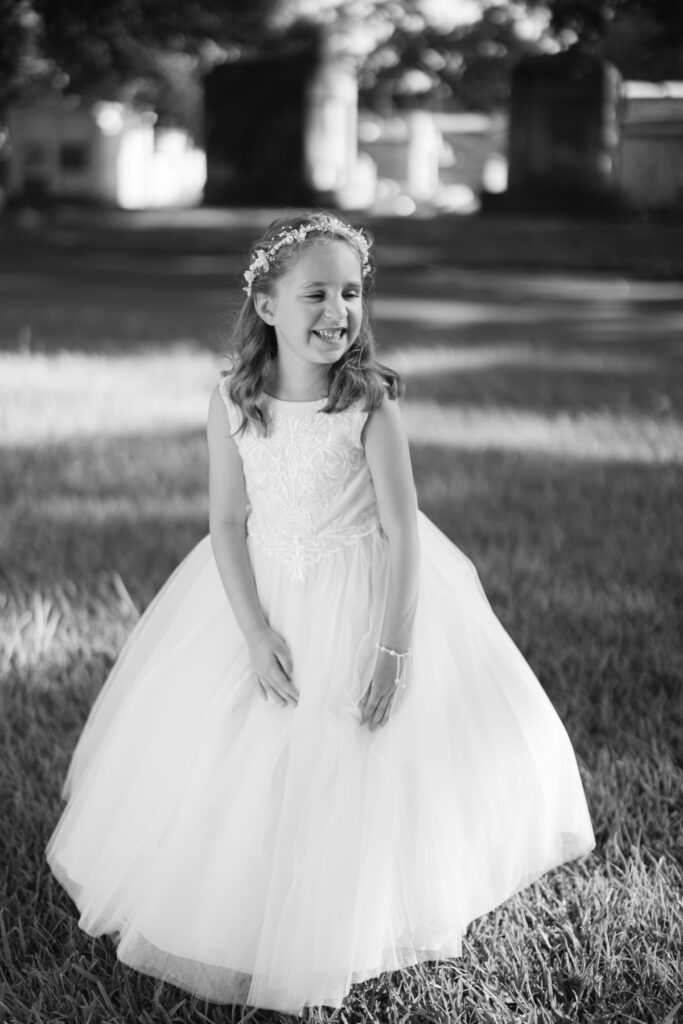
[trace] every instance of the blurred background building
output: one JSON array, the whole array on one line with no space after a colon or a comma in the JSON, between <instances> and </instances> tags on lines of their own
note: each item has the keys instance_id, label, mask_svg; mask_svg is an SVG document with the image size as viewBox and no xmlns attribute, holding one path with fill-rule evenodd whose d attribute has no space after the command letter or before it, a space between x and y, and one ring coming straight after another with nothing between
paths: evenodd
<instances>
[{"instance_id":1,"label":"blurred background building","mask_svg":"<svg viewBox=\"0 0 683 1024\"><path fill-rule=\"evenodd\" d=\"M620 111L621 132L619 162L621 183L624 191L638 207L648 209L680 209L683 205L683 81L654 83L648 82L626 81L623 87Z\"/></svg>"},{"instance_id":2,"label":"blurred background building","mask_svg":"<svg viewBox=\"0 0 683 1024\"><path fill-rule=\"evenodd\" d=\"M11 147L7 183L8 196L41 203L47 199L101 203L128 209L194 204L201 202L206 175L205 155L183 128L157 127L155 112L135 109L120 102L100 101L89 103L78 97L54 92L13 104L6 115Z\"/></svg>"},{"instance_id":3,"label":"blurred background building","mask_svg":"<svg viewBox=\"0 0 683 1024\"><path fill-rule=\"evenodd\" d=\"M311 202L399 215L444 211L470 213L479 209L530 210L654 211L683 209L683 5L657 8L637 0L518 0L402 0L256 0L252 3L179 0L172 14L142 0L122 11L110 0L100 8L58 0L19 0L0 10L0 195L11 203L93 202L131 209L198 204L296 205Z\"/></svg>"}]
</instances>

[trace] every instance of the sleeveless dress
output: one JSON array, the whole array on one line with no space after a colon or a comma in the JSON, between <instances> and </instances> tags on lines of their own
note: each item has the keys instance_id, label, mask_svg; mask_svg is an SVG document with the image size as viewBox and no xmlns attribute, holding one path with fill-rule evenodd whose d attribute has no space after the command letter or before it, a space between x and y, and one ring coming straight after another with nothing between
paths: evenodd
<instances>
[{"instance_id":1,"label":"sleeveless dress","mask_svg":"<svg viewBox=\"0 0 683 1024\"><path fill-rule=\"evenodd\" d=\"M72 758L62 793L67 803L47 847L49 866L79 908L79 926L92 936L111 933L122 962L213 1001L244 1004L298 1013L307 1005L339 1006L352 984L404 966L458 955L467 924L549 870L594 848L594 837L572 745L539 682L491 610L472 564L421 512L417 512L421 557L420 592L406 686L388 724L374 733L360 723L359 702L372 676L387 584L388 553L361 437L367 415L358 404L338 413L322 414L323 401L294 403L268 398L271 426L266 437L251 428L235 438L242 458L248 499L247 542L260 600L271 625L289 644L300 698L296 708L263 701L254 683L246 646L221 584L207 536L189 553L140 619L91 711ZM220 385L233 430L242 419Z\"/></svg>"}]
</instances>

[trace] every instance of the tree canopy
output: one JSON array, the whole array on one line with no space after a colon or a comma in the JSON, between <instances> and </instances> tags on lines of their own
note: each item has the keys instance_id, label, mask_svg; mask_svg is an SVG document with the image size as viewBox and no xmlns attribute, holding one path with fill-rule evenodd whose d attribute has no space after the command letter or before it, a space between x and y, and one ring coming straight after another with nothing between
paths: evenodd
<instances>
[{"instance_id":1,"label":"tree canopy","mask_svg":"<svg viewBox=\"0 0 683 1024\"><path fill-rule=\"evenodd\" d=\"M0 0L0 98L20 94L37 82L54 82L76 92L96 91L99 96L125 95L161 107L161 114L179 112L179 102L188 91L191 78L216 59L286 47L305 34L305 27L314 25L335 36L343 36L360 63L362 88L368 101L382 95L407 96L417 81L416 93L448 97L455 87L461 105L490 106L504 98L500 74L521 47L513 26L519 19L520 3L511 14L493 0L469 0L470 18L463 24L447 14L449 10L463 11L467 6L425 0L225 0L97 0Z\"/></svg>"},{"instance_id":2,"label":"tree canopy","mask_svg":"<svg viewBox=\"0 0 683 1024\"><path fill-rule=\"evenodd\" d=\"M187 74L188 58L198 60L213 40L224 40L235 46L256 36L278 4L278 0L139 0L33 0L0 0L0 101L24 94L39 85L54 84L76 92L96 91L100 96L113 97L124 89L149 101L158 100Z\"/></svg>"},{"instance_id":3,"label":"tree canopy","mask_svg":"<svg viewBox=\"0 0 683 1024\"><path fill-rule=\"evenodd\" d=\"M196 99L199 74L217 60L295 45L313 25L332 35L344 35L359 61L361 94L368 104L409 102L420 96L466 108L490 109L506 102L510 68L520 55L542 47L564 47L579 39L611 59L626 77L653 79L683 77L683 2L677 0L458 0L313 0L103 0L0 0L0 103L45 81L73 91L112 97L123 94L132 100L154 105L162 116L187 122Z\"/></svg>"},{"instance_id":4,"label":"tree canopy","mask_svg":"<svg viewBox=\"0 0 683 1024\"><path fill-rule=\"evenodd\" d=\"M615 64L625 78L650 80L683 79L683 3L679 0L525 0L530 8L547 10L550 16L550 28L554 35L565 43L579 41L593 48Z\"/></svg>"}]
</instances>

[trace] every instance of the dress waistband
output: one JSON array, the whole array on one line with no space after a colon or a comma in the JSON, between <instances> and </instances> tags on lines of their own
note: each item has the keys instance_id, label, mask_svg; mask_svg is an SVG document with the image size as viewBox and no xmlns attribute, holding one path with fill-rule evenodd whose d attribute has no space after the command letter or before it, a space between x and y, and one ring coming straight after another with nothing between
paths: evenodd
<instances>
[{"instance_id":1,"label":"dress waistband","mask_svg":"<svg viewBox=\"0 0 683 1024\"><path fill-rule=\"evenodd\" d=\"M381 526L377 515L373 514L363 521L341 528L323 530L318 533L312 533L305 536L295 530L285 530L265 523L251 515L247 522L247 531L249 539L257 544L262 551L281 560L288 568L292 579L303 580L311 568L323 558L331 555L355 543L378 530Z\"/></svg>"}]
</instances>

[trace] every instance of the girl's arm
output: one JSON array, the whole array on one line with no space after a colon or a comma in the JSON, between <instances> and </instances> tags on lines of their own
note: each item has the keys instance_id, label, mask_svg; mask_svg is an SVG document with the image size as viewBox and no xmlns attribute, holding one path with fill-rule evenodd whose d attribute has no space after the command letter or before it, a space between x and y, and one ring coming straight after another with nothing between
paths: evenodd
<instances>
[{"instance_id":1,"label":"girl's arm","mask_svg":"<svg viewBox=\"0 0 683 1024\"><path fill-rule=\"evenodd\" d=\"M246 544L246 522L247 504L242 463L237 447L232 437L227 412L217 387L211 397L207 428L209 455L209 520L211 541L218 572L235 617L248 645L250 656L262 696L267 700L269 692L283 704L296 703L297 692L291 679L292 659L284 640L271 629L261 608Z\"/></svg>"},{"instance_id":2,"label":"girl's arm","mask_svg":"<svg viewBox=\"0 0 683 1024\"><path fill-rule=\"evenodd\" d=\"M388 589L380 640L381 644L395 651L410 650L418 593L420 556L417 529L417 501L407 439L397 402L386 398L382 406L369 417L365 433L365 451L376 494L380 520L389 543L389 574ZM373 679L364 699L362 721L368 722L372 730L388 720L396 690L395 683L397 658L380 650Z\"/></svg>"}]
</instances>

